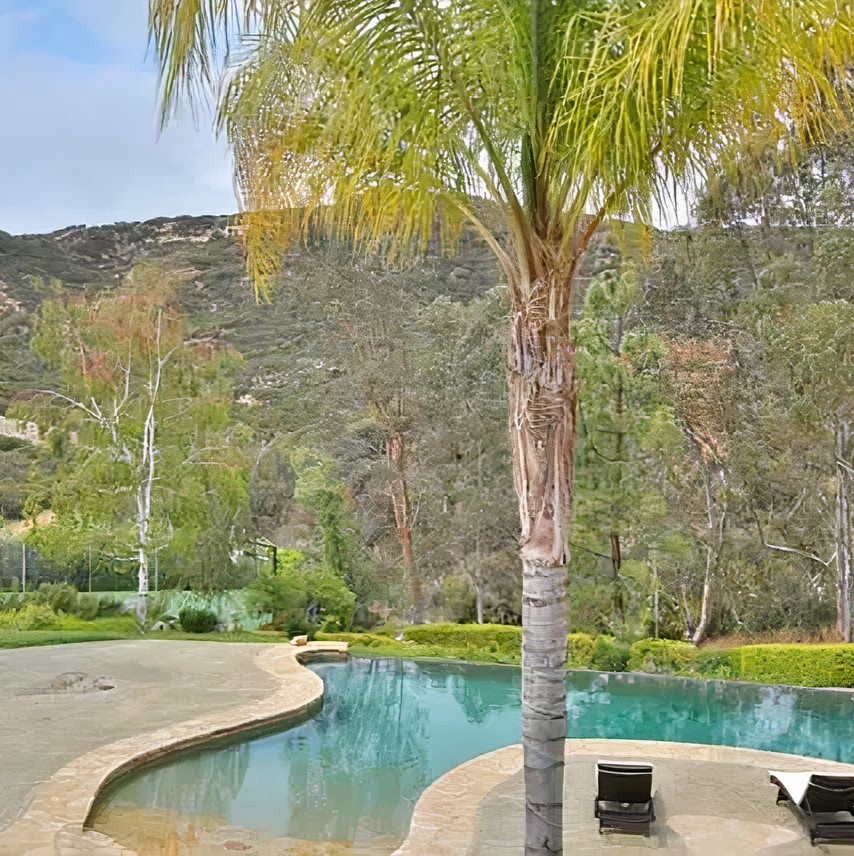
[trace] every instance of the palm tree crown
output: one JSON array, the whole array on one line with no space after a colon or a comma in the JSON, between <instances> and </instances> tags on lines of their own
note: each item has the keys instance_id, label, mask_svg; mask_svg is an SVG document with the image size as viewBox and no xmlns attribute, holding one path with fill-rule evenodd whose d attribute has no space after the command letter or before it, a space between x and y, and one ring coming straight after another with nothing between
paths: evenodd
<instances>
[{"instance_id":1,"label":"palm tree crown","mask_svg":"<svg viewBox=\"0 0 854 856\"><path fill-rule=\"evenodd\" d=\"M759 117L779 133L816 134L840 109L838 81L827 70L843 68L852 50L852 10L835 0L677 0L659 4L630 0L314 0L150 0L152 37L161 61L164 110L196 84L218 85L224 64L229 72L218 93L218 118L234 149L241 194L247 214L251 268L262 288L276 268L276 259L295 230L313 220L350 236L357 244L398 254L417 249L433 234L438 213L448 240L463 217L476 223L500 259L512 287L537 281L545 264L564 269L569 279L592 222L612 213L633 213L648 219L651 203L672 191L672 181L703 170L742 129L751 129ZM497 204L504 215L500 230L490 223L481 200ZM497 242L494 233L509 227L510 242Z\"/></svg>"}]
</instances>

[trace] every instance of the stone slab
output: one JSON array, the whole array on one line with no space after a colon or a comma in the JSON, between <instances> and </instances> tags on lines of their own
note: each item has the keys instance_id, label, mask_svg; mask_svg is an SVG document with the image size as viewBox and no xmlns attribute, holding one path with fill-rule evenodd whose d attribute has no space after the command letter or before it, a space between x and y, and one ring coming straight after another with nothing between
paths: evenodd
<instances>
[{"instance_id":1,"label":"stone slab","mask_svg":"<svg viewBox=\"0 0 854 856\"><path fill-rule=\"evenodd\" d=\"M759 854L763 856L804 856L819 853L846 856L854 854L853 845L835 843L813 847L792 809L775 803L777 789L769 783L768 770L816 770L854 773L854 766L804 757L730 747L643 741L595 740L568 740L566 754L564 851L575 856L591 856L619 851L622 856L640 856L650 851L687 856ZM416 805L409 836L394 856L521 856L524 852L524 780L521 745L486 754L454 769L428 787ZM616 832L599 833L593 810L595 791L595 762L600 759L651 761L654 765L655 807L657 817L649 838Z\"/></svg>"}]
</instances>

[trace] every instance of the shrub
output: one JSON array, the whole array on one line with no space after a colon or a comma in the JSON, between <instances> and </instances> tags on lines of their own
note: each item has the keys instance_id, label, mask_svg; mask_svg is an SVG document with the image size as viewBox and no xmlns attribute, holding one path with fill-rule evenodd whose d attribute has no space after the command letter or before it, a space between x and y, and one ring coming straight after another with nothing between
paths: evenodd
<instances>
[{"instance_id":1,"label":"shrub","mask_svg":"<svg viewBox=\"0 0 854 856\"><path fill-rule=\"evenodd\" d=\"M97 594L84 594L82 593L78 595L76 613L80 618L86 621L92 621L99 615L99 599Z\"/></svg>"},{"instance_id":2,"label":"shrub","mask_svg":"<svg viewBox=\"0 0 854 856\"><path fill-rule=\"evenodd\" d=\"M597 671L619 672L625 671L629 656L630 649L628 644L621 642L610 636L599 635L594 642L591 657L591 667Z\"/></svg>"},{"instance_id":3,"label":"shrub","mask_svg":"<svg viewBox=\"0 0 854 856\"><path fill-rule=\"evenodd\" d=\"M205 633L213 631L216 627L218 623L218 617L212 610L206 607L187 606L180 610L179 615L179 620L182 627L186 632L193 633Z\"/></svg>"},{"instance_id":4,"label":"shrub","mask_svg":"<svg viewBox=\"0 0 854 856\"><path fill-rule=\"evenodd\" d=\"M732 650L729 663L734 666L738 679L745 680L819 687L854 687L854 646L838 645L755 645Z\"/></svg>"},{"instance_id":5,"label":"shrub","mask_svg":"<svg viewBox=\"0 0 854 856\"><path fill-rule=\"evenodd\" d=\"M733 651L737 649L724 650L698 651L690 667L691 672L707 678L729 680L738 678L738 666L734 664Z\"/></svg>"},{"instance_id":6,"label":"shrub","mask_svg":"<svg viewBox=\"0 0 854 856\"><path fill-rule=\"evenodd\" d=\"M518 655L521 649L521 628L513 625L483 624L447 624L417 625L408 627L403 631L404 639L420 644L441 646L465 651L469 649L480 650L507 655Z\"/></svg>"},{"instance_id":7,"label":"shrub","mask_svg":"<svg viewBox=\"0 0 854 856\"><path fill-rule=\"evenodd\" d=\"M743 646L722 651L700 652L692 665L692 672L703 677L816 687L854 688L854 646L841 644L764 644Z\"/></svg>"},{"instance_id":8,"label":"shrub","mask_svg":"<svg viewBox=\"0 0 854 856\"><path fill-rule=\"evenodd\" d=\"M50 629L57 625L60 616L44 603L31 602L14 611L5 611L0 614L0 627L13 628L20 630L37 630Z\"/></svg>"},{"instance_id":9,"label":"shrub","mask_svg":"<svg viewBox=\"0 0 854 856\"><path fill-rule=\"evenodd\" d=\"M687 669L693 660L697 652L694 646L687 642L664 639L655 639L647 638L634 643L631 647L627 666L628 670L656 674L673 674Z\"/></svg>"},{"instance_id":10,"label":"shrub","mask_svg":"<svg viewBox=\"0 0 854 856\"><path fill-rule=\"evenodd\" d=\"M594 640L588 633L578 633L570 633L567 638L568 646L567 664L570 668L583 669L590 669L594 645Z\"/></svg>"},{"instance_id":11,"label":"shrub","mask_svg":"<svg viewBox=\"0 0 854 856\"><path fill-rule=\"evenodd\" d=\"M76 614L78 603L78 591L75 586L67 584L54 584L44 583L39 587L36 597L37 601L48 606L55 612L63 612L67 614Z\"/></svg>"},{"instance_id":12,"label":"shrub","mask_svg":"<svg viewBox=\"0 0 854 856\"><path fill-rule=\"evenodd\" d=\"M288 612L306 608L307 600L306 593L299 584L299 580L293 575L277 574L279 575L261 574L244 592L248 608L259 613L271 613Z\"/></svg>"},{"instance_id":13,"label":"shrub","mask_svg":"<svg viewBox=\"0 0 854 856\"><path fill-rule=\"evenodd\" d=\"M290 638L300 635L306 635L311 640L313 640L317 631L317 626L307 621L303 615L287 617L282 623L281 628Z\"/></svg>"}]
</instances>

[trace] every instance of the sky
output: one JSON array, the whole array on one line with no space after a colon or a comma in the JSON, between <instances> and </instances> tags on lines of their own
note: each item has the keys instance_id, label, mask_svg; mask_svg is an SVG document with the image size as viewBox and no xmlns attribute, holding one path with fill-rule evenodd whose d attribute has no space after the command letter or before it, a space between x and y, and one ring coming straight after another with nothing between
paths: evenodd
<instances>
[{"instance_id":1,"label":"sky","mask_svg":"<svg viewBox=\"0 0 854 856\"><path fill-rule=\"evenodd\" d=\"M0 230L15 234L53 231L69 225L91 225L185 214L222 214L236 211L230 160L224 140L217 140L205 115L195 123L188 112L159 131L156 65L147 44L147 0L0 0L0 102L4 111L0 123Z\"/></svg>"}]
</instances>

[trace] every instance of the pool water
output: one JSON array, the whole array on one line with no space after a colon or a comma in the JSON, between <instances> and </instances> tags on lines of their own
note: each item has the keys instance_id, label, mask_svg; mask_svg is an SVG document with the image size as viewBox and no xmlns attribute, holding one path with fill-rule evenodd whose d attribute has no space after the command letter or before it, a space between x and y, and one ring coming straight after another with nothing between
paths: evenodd
<instances>
[{"instance_id":1,"label":"pool water","mask_svg":"<svg viewBox=\"0 0 854 856\"><path fill-rule=\"evenodd\" d=\"M325 682L324 707L316 717L290 729L183 754L174 759L123 777L104 794L92 815L91 825L118 839L134 835L115 821L129 816L169 818L164 828L176 828L181 817L184 840L189 819L197 841L216 830L250 831L259 836L321 845L310 853L390 853L406 834L414 804L427 786L453 767L482 753L521 741L520 669L457 663L353 658L345 662L312 665ZM732 745L854 762L854 693L631 674L606 674L580 671L569 674L568 736L660 740Z\"/></svg>"}]
</instances>

